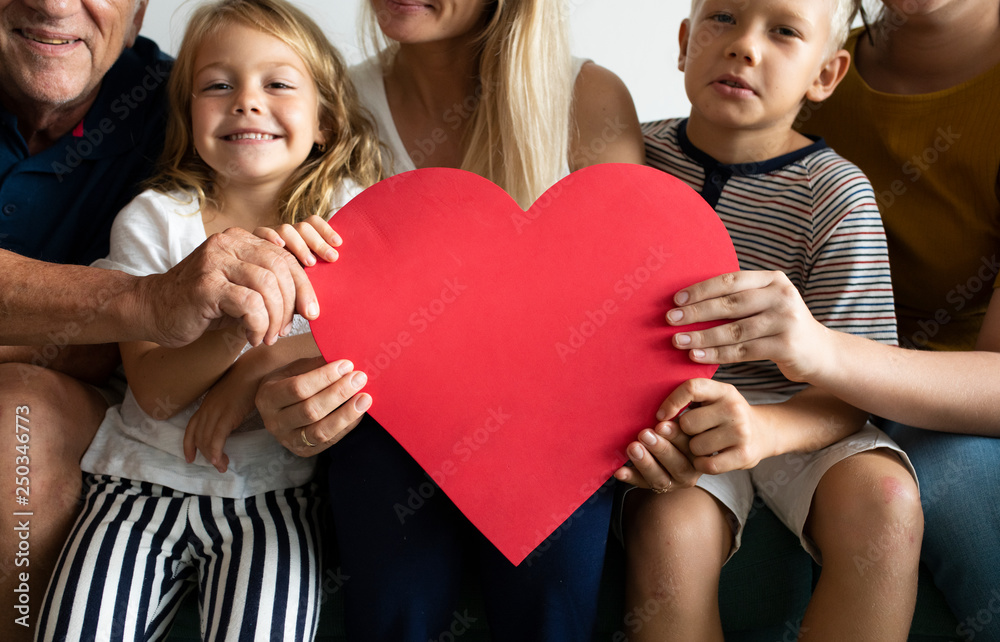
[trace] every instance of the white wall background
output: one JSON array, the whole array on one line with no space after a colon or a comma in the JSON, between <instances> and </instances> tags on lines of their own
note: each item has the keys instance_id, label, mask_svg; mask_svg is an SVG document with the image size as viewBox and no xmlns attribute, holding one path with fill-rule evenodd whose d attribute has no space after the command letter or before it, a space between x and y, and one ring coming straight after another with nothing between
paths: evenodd
<instances>
[{"instance_id":1,"label":"white wall background","mask_svg":"<svg viewBox=\"0 0 1000 642\"><path fill-rule=\"evenodd\" d=\"M681 74L676 69L678 49L677 32L681 20L686 17L690 7L689 0L569 0L571 11L571 29L574 55L591 59L619 75L630 89L642 121L687 114L688 103L684 94ZM349 63L360 61L362 54L357 46L356 29L358 10L364 0L292 0L311 14ZM198 0L150 0L142 32L171 53L176 53L190 9L197 4Z\"/></svg>"}]
</instances>

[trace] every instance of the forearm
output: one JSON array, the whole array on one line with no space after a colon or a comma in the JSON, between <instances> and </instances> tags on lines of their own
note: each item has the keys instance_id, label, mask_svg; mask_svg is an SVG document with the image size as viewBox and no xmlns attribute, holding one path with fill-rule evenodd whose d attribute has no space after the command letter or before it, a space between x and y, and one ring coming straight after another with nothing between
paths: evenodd
<instances>
[{"instance_id":1,"label":"forearm","mask_svg":"<svg viewBox=\"0 0 1000 642\"><path fill-rule=\"evenodd\" d=\"M962 352L937 352L909 350L881 344L855 336L833 332L830 365L816 372L810 382L831 392L847 402L878 416L905 424L938 431L1000 436L1000 380L996 375L1000 370L1000 353L984 351Z\"/></svg>"},{"instance_id":2,"label":"forearm","mask_svg":"<svg viewBox=\"0 0 1000 642\"><path fill-rule=\"evenodd\" d=\"M196 400L217 382L233 364L246 344L245 336L237 329L230 328L225 330L210 331L194 342L179 348L166 348L146 342L121 344L122 358L128 383L139 405L146 413L159 419L169 418Z\"/></svg>"},{"instance_id":3,"label":"forearm","mask_svg":"<svg viewBox=\"0 0 1000 642\"><path fill-rule=\"evenodd\" d=\"M64 342L34 346L0 346L0 363L22 363L51 369L71 376L79 380L96 385L104 384L120 362L120 358L117 344L104 344L81 346L68 345Z\"/></svg>"},{"instance_id":4,"label":"forearm","mask_svg":"<svg viewBox=\"0 0 1000 642\"><path fill-rule=\"evenodd\" d=\"M237 363L241 369L245 369L245 375L258 383L271 373L300 359L319 356L320 353L311 333L308 333L280 340L272 346L263 345L253 348L240 357Z\"/></svg>"},{"instance_id":5,"label":"forearm","mask_svg":"<svg viewBox=\"0 0 1000 642\"><path fill-rule=\"evenodd\" d=\"M860 430L867 420L868 413L850 405L828 392L810 386L782 403L753 405L755 416L774 439L773 456L792 452L811 452L827 447Z\"/></svg>"},{"instance_id":6,"label":"forearm","mask_svg":"<svg viewBox=\"0 0 1000 642\"><path fill-rule=\"evenodd\" d=\"M0 271L4 276L0 281L0 342L9 345L33 345L55 343L90 344L106 343L147 338L144 319L140 318L140 279L121 272L80 266L51 264L22 257L13 253L0 250Z\"/></svg>"}]
</instances>

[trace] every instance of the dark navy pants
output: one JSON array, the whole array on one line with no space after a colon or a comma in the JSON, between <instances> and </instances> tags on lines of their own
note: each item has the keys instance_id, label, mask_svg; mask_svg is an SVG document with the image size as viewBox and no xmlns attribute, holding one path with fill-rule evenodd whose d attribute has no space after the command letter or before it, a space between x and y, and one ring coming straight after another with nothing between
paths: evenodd
<instances>
[{"instance_id":1,"label":"dark navy pants","mask_svg":"<svg viewBox=\"0 0 1000 642\"><path fill-rule=\"evenodd\" d=\"M399 444L380 426L366 415L361 425L327 451L330 489L329 498L344 579L347 634L351 641L421 642L458 639L469 625L469 614L459 607L461 581L473 573L481 585L492 639L499 641L581 642L592 639L613 496L607 483L516 568L478 532Z\"/></svg>"}]
</instances>

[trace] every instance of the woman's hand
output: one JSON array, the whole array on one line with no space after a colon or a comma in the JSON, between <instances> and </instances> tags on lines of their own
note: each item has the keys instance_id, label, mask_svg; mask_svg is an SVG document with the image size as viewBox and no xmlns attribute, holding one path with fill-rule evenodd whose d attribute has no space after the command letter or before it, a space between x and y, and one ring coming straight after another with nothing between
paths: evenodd
<instances>
[{"instance_id":1,"label":"woman's hand","mask_svg":"<svg viewBox=\"0 0 1000 642\"><path fill-rule=\"evenodd\" d=\"M303 266L314 266L318 256L329 262L335 262L339 255L334 248L342 245L342 239L323 218L315 215L293 225L283 224L273 227L259 227L253 231L255 235L284 248L294 255Z\"/></svg>"},{"instance_id":2,"label":"woman's hand","mask_svg":"<svg viewBox=\"0 0 1000 642\"><path fill-rule=\"evenodd\" d=\"M292 452L305 457L316 455L337 442L358 424L372 402L370 395L359 391L368 380L363 372L354 371L351 362L344 360L326 363L321 356L296 361L266 377L257 389L256 404L266 427L282 445Z\"/></svg>"},{"instance_id":3,"label":"woman's hand","mask_svg":"<svg viewBox=\"0 0 1000 642\"><path fill-rule=\"evenodd\" d=\"M674 298L678 306L666 314L668 324L679 326L699 322L732 319L736 321L705 330L680 332L673 337L674 347L688 351L693 362L722 364L761 360L774 361L787 378L794 381L809 381L830 362L831 343L828 329L815 320L795 287L782 272L745 271L718 276L681 290Z\"/></svg>"}]
</instances>

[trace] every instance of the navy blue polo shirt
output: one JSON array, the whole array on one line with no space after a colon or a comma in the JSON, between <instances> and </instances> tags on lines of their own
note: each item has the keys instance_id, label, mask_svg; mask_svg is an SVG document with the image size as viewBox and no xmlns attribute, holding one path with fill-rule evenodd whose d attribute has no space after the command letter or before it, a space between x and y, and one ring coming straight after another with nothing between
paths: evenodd
<instances>
[{"instance_id":1,"label":"navy blue polo shirt","mask_svg":"<svg viewBox=\"0 0 1000 642\"><path fill-rule=\"evenodd\" d=\"M166 85L172 62L152 41L140 37L133 48L126 49L104 78L97 99L80 124L49 148L30 157L26 142L17 130L17 118L0 107L0 248L49 262L87 264L107 254L111 223L119 210L137 194L141 183L150 176L163 144L167 104Z\"/></svg>"}]
</instances>

